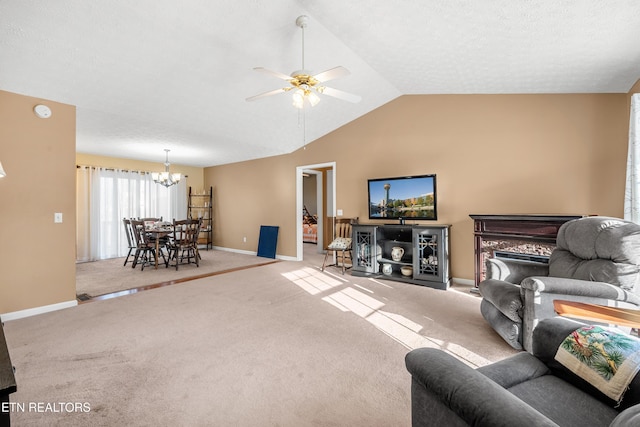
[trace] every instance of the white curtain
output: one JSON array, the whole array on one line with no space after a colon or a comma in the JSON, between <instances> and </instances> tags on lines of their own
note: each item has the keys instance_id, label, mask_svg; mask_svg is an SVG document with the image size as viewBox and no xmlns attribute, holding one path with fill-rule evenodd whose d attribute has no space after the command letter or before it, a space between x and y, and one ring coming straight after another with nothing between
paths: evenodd
<instances>
[{"instance_id":1,"label":"white curtain","mask_svg":"<svg viewBox=\"0 0 640 427\"><path fill-rule=\"evenodd\" d=\"M153 182L149 173L88 167L82 166L77 168L77 261L89 261L125 256L129 249L122 218L161 217L166 221L187 218L187 199L186 180L182 180L176 185L167 188Z\"/></svg>"},{"instance_id":2,"label":"white curtain","mask_svg":"<svg viewBox=\"0 0 640 427\"><path fill-rule=\"evenodd\" d=\"M640 223L640 94L633 94L631 98L631 109L629 131L629 139L627 169L624 208L624 218L633 222Z\"/></svg>"}]
</instances>

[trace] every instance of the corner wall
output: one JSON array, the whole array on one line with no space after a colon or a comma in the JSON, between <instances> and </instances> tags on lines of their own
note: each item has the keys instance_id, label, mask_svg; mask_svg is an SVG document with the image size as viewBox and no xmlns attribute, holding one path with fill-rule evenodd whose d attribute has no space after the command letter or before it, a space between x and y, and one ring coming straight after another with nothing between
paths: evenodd
<instances>
[{"instance_id":1,"label":"corner wall","mask_svg":"<svg viewBox=\"0 0 640 427\"><path fill-rule=\"evenodd\" d=\"M451 224L451 255L453 276L471 280L474 272L473 224L468 214L535 213L544 214L594 214L622 217L628 128L627 94L570 94L566 95L421 95L403 96L346 125L291 154L205 169L205 184L214 186L214 242L217 246L256 251L260 225L279 225L278 255L296 256L295 167L336 161L337 209L343 209L345 217L359 217L362 222L367 222L367 179L433 173L437 173L439 224Z\"/></svg>"},{"instance_id":2,"label":"corner wall","mask_svg":"<svg viewBox=\"0 0 640 427\"><path fill-rule=\"evenodd\" d=\"M0 269L0 314L67 302L75 304L75 229L76 225L75 204L75 157L76 111L74 106L36 98L0 91L0 159L7 174L0 182ZM50 106L53 115L47 119L40 119L33 113L33 107L40 103ZM63 213L63 223L54 223L54 212Z\"/></svg>"}]
</instances>

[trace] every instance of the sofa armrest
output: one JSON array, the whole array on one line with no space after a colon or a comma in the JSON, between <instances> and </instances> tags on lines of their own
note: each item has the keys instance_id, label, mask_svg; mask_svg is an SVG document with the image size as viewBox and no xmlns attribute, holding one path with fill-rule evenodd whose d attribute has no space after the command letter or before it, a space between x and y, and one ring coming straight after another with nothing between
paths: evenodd
<instances>
[{"instance_id":1,"label":"sofa armrest","mask_svg":"<svg viewBox=\"0 0 640 427\"><path fill-rule=\"evenodd\" d=\"M418 400L416 393L429 394L429 399L418 399L423 402L428 401L433 405L429 408L415 408L412 403L412 426L423 426L441 424L450 416L452 421L446 425L462 425L462 423L479 427L508 427L516 425L557 426L556 424L478 371L466 365L454 357L439 349L419 348L408 353L405 359L406 367L413 377L412 402Z\"/></svg>"},{"instance_id":2,"label":"sofa armrest","mask_svg":"<svg viewBox=\"0 0 640 427\"><path fill-rule=\"evenodd\" d=\"M527 352L521 352L512 356L494 363L478 368L477 371L481 373L501 386L506 389L510 388L514 386L551 373L550 369L541 361Z\"/></svg>"},{"instance_id":3,"label":"sofa armrest","mask_svg":"<svg viewBox=\"0 0 640 427\"><path fill-rule=\"evenodd\" d=\"M486 279L479 283L478 287L480 295L498 309L501 313L514 322L521 323L523 305L521 297L521 287L510 282L493 279Z\"/></svg>"},{"instance_id":4,"label":"sofa armrest","mask_svg":"<svg viewBox=\"0 0 640 427\"><path fill-rule=\"evenodd\" d=\"M510 282L516 284L520 283L525 278L531 276L543 276L548 275L549 267L547 263L542 263L518 260L506 258L490 258L486 260L486 278Z\"/></svg>"},{"instance_id":5,"label":"sofa armrest","mask_svg":"<svg viewBox=\"0 0 640 427\"><path fill-rule=\"evenodd\" d=\"M525 292L530 291L536 294L545 293L590 298L595 298L613 300L626 302L640 306L640 298L636 295L626 291L619 287L608 283L573 279L543 276L526 277L520 284ZM556 299L562 299L561 296Z\"/></svg>"},{"instance_id":6,"label":"sofa armrest","mask_svg":"<svg viewBox=\"0 0 640 427\"><path fill-rule=\"evenodd\" d=\"M610 425L610 427L623 427L636 426L640 425L640 404L633 406L628 408L621 412L613 421Z\"/></svg>"}]
</instances>

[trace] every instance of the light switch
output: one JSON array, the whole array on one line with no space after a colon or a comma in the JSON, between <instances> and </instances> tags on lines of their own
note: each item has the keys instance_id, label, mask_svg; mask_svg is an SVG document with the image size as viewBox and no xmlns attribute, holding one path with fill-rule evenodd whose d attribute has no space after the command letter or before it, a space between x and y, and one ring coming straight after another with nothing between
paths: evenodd
<instances>
[{"instance_id":1,"label":"light switch","mask_svg":"<svg viewBox=\"0 0 640 427\"><path fill-rule=\"evenodd\" d=\"M63 221L63 214L61 213L54 213L54 223L62 223Z\"/></svg>"},{"instance_id":2,"label":"light switch","mask_svg":"<svg viewBox=\"0 0 640 427\"><path fill-rule=\"evenodd\" d=\"M338 209L337 212L337 216L341 216L343 215L343 211L342 209Z\"/></svg>"}]
</instances>

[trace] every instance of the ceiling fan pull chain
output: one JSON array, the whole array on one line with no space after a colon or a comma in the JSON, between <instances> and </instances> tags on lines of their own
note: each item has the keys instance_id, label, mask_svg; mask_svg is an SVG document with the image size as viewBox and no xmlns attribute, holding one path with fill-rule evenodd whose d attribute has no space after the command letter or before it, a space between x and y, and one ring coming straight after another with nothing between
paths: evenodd
<instances>
[{"instance_id":1,"label":"ceiling fan pull chain","mask_svg":"<svg viewBox=\"0 0 640 427\"><path fill-rule=\"evenodd\" d=\"M305 110L303 107L302 109L298 109L298 127L302 129L303 145L303 150L306 150L306 119Z\"/></svg>"}]
</instances>

